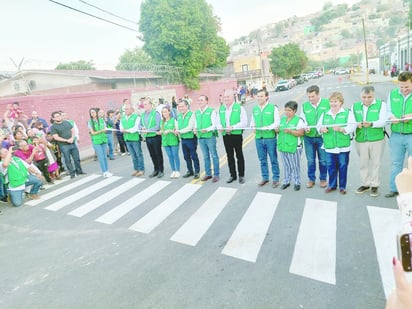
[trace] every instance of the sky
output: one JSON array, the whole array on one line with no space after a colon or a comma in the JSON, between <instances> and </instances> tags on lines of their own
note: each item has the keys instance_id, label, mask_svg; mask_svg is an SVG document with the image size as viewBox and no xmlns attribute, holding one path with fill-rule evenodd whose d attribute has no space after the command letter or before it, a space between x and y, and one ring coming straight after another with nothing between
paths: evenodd
<instances>
[{"instance_id":1,"label":"sky","mask_svg":"<svg viewBox=\"0 0 412 309\"><path fill-rule=\"evenodd\" d=\"M138 33L102 21L58 5L49 0L0 0L0 71L14 71L21 62L21 69L53 69L58 63L82 60L92 60L97 69L114 69L120 57L126 49L132 49L143 44L137 38ZM235 39L247 34L263 25L287 19L295 15L299 17L322 10L325 3L339 4L344 3L351 5L360 1L354 0L293 0L293 6L285 0L205 0L214 7L214 14L221 18L222 30L219 34L229 42ZM142 0L54 0L61 3L137 30ZM105 13L86 4L91 4L128 20L127 21Z\"/></svg>"}]
</instances>

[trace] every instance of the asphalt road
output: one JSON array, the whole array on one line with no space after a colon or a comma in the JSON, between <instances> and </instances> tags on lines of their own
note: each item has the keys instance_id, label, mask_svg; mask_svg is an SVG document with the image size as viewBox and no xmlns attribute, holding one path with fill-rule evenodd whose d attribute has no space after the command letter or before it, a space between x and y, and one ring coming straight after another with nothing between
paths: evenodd
<instances>
[{"instance_id":1,"label":"asphalt road","mask_svg":"<svg viewBox=\"0 0 412 309\"><path fill-rule=\"evenodd\" d=\"M382 197L388 190L388 177L390 168L389 149L385 151L382 169L381 195L376 197L354 194L360 184L356 151L351 151L348 181L348 194L343 196L338 193L327 194L318 186L296 192L291 188L283 191L266 186L259 189L260 172L253 138L244 135L246 166L246 184L225 184L229 176L221 137L218 143L218 151L221 158L221 181L216 184L169 178L170 169L165 155L165 177L161 180L148 178L152 165L144 145L146 176L140 179L130 177L132 166L130 156L117 156L115 161L109 161L110 169L115 176L106 180L100 176L97 161L83 162L87 175L71 180L65 179L42 192L42 199L17 208L1 204L0 229L0 308L384 308L386 295L393 285L391 274L391 258L396 252L395 236L398 222L395 200ZM319 84L322 96L327 97L332 91L341 91L345 98L345 105L349 106L359 98L361 86L345 78L326 76L317 80L312 80L289 91L271 94L271 100L281 107L290 99L303 103L306 97L305 90L310 84ZM394 83L384 82L375 85L377 97L385 99ZM306 183L306 159L302 155L302 181ZM255 102L249 101L245 106L249 117ZM185 165L182 157L182 174Z\"/></svg>"}]
</instances>

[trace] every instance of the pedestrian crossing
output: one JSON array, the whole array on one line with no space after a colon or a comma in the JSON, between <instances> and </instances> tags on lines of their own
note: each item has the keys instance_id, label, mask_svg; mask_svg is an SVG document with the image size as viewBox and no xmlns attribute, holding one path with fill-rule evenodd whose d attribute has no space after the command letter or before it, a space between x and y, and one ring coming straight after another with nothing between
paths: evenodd
<instances>
[{"instance_id":1,"label":"pedestrian crossing","mask_svg":"<svg viewBox=\"0 0 412 309\"><path fill-rule=\"evenodd\" d=\"M93 174L71 180L57 183L37 200L27 201L28 206L39 206L46 210L56 212L66 212L70 216L81 218L88 215L86 219L110 225L127 216L129 220L136 220L133 224L124 228L147 235L161 226L164 221L175 214L179 216L179 209L184 205L196 205L195 209L170 238L171 241L188 246L197 246L225 209L233 205L232 201L241 188L227 187L222 186L218 187L202 201L197 194L202 190L211 190L205 186L189 183L182 185L172 181L137 178L128 179L115 176L106 178ZM336 286L337 215L338 202L306 198L296 238L289 269L289 273ZM251 197L250 202L220 253L226 256L252 263L256 263L278 210L279 205L285 202L281 194L255 191ZM400 219L398 210L367 206L370 224L375 243L376 253L385 294L387 296L394 286L390 261L396 254L395 236L398 231ZM133 210L144 204L150 204L150 209L138 218ZM159 197L163 198L161 202L151 203ZM100 208L99 217L92 214ZM171 195L169 189L173 190Z\"/></svg>"}]
</instances>

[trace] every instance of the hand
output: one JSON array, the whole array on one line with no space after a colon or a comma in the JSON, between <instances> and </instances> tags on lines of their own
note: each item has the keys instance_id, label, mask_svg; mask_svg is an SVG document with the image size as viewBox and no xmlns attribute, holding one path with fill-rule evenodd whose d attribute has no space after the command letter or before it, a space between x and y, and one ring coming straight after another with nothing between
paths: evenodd
<instances>
[{"instance_id":1,"label":"hand","mask_svg":"<svg viewBox=\"0 0 412 309\"><path fill-rule=\"evenodd\" d=\"M362 126L368 128L366 127L371 127L372 126L372 122L362 122Z\"/></svg>"},{"instance_id":2,"label":"hand","mask_svg":"<svg viewBox=\"0 0 412 309\"><path fill-rule=\"evenodd\" d=\"M408 168L404 168L402 172L397 175L395 179L396 186L400 194L410 192L412 192L412 156L408 156Z\"/></svg>"},{"instance_id":3,"label":"hand","mask_svg":"<svg viewBox=\"0 0 412 309\"><path fill-rule=\"evenodd\" d=\"M412 308L412 283L408 282L405 275L401 264L399 260L394 257L393 260L393 265L394 263L393 269L395 280L396 287L392 294L388 297L386 305L386 309L405 309Z\"/></svg>"}]
</instances>

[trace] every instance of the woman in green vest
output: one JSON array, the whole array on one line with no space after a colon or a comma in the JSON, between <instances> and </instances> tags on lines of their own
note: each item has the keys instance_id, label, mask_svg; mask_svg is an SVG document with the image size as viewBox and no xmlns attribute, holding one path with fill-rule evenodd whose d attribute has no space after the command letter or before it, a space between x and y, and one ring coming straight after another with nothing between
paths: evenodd
<instances>
[{"instance_id":1,"label":"woman in green vest","mask_svg":"<svg viewBox=\"0 0 412 309\"><path fill-rule=\"evenodd\" d=\"M339 92L333 92L329 98L330 104L330 110L322 114L318 122L319 133L322 134L323 142L323 146L326 152L327 166L329 178L328 182L328 186L325 190L326 194L336 190L339 184L340 194L346 194L347 174L351 144L351 139L350 135L356 130L356 124L354 116L349 110L343 107L344 100L343 95Z\"/></svg>"},{"instance_id":2,"label":"woman in green vest","mask_svg":"<svg viewBox=\"0 0 412 309\"><path fill-rule=\"evenodd\" d=\"M176 119L172 117L170 107L167 106L162 108L162 116L161 129L160 133L162 137L162 145L165 150L169 160L172 172L170 178L180 178L180 169L179 146L179 140L178 136L177 129L178 128Z\"/></svg>"},{"instance_id":3,"label":"woman in green vest","mask_svg":"<svg viewBox=\"0 0 412 309\"><path fill-rule=\"evenodd\" d=\"M90 120L88 122L88 127L90 136L92 140L92 144L98 159L101 169L103 173L103 177L109 178L113 175L108 171L107 150L107 142L106 127L104 119L98 116L99 108L91 108L89 111Z\"/></svg>"},{"instance_id":4,"label":"woman in green vest","mask_svg":"<svg viewBox=\"0 0 412 309\"><path fill-rule=\"evenodd\" d=\"M301 186L300 165L300 160L302 152L302 142L301 138L304 134L305 123L300 117L296 115L298 103L294 101L288 101L284 107L284 115L281 117L277 142L277 147L283 163L284 171L284 177L281 189L283 190L289 187L292 177L294 178L294 190L299 191Z\"/></svg>"}]
</instances>

